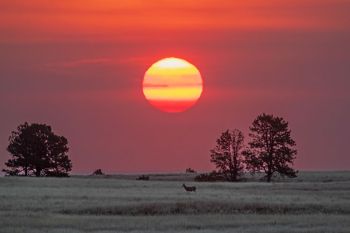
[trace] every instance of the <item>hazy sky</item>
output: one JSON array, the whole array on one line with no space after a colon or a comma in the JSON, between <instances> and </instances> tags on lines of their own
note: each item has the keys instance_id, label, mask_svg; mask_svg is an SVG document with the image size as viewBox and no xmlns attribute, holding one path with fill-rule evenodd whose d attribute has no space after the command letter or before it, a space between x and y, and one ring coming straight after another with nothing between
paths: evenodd
<instances>
[{"instance_id":1,"label":"hazy sky","mask_svg":"<svg viewBox=\"0 0 350 233\"><path fill-rule=\"evenodd\" d=\"M56 133L68 137L74 173L89 172L97 168L110 172L144 172L183 171L187 166L199 170L213 170L209 160L209 152L221 132L228 128L238 128L247 134L249 126L257 115L264 112L281 116L288 120L299 151L296 165L297 169L318 170L350 169L349 138L350 126L350 0L236 0L172 1L158 0L143 1L81 0L2 0L0 7L0 166L9 158L6 148L10 132L25 121L50 124ZM203 95L195 107L186 112L178 114L164 113L152 107L145 99L142 92L142 81L144 73L151 64L164 57L179 57L189 61L198 67L204 79Z\"/></svg>"}]
</instances>

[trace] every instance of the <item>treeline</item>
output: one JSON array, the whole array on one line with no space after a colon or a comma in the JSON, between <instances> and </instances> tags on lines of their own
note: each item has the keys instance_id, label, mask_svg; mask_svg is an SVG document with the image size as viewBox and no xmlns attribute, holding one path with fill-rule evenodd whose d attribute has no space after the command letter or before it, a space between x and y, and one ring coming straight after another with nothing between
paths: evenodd
<instances>
[{"instance_id":1,"label":"treeline","mask_svg":"<svg viewBox=\"0 0 350 233\"><path fill-rule=\"evenodd\" d=\"M216 146L210 150L210 161L215 164L217 170L207 174L201 174L195 177L197 181L240 181L244 172L248 171L252 173L261 172L265 174L266 181L270 182L274 175L278 174L282 176L291 177L296 177L297 173L292 167L294 161L297 153L295 141L291 137L291 132L286 121L282 118L267 114L260 114L253 122L250 128L249 141L246 146L243 133L237 129L224 131L216 142ZM2 170L8 175L37 176L68 176L72 168L72 163L68 156L69 148L67 138L54 134L50 126L43 124L32 124L24 123L11 133L7 150L10 153L11 157L5 164L7 168ZM194 169L188 168L186 173L194 173ZM96 174L103 174L101 169L95 171Z\"/></svg>"}]
</instances>

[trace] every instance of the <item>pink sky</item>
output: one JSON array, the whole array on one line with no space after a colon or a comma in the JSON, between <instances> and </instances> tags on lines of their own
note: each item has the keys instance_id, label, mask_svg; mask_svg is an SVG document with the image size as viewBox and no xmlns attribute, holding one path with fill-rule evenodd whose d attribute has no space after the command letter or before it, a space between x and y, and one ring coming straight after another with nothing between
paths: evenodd
<instances>
[{"instance_id":1,"label":"pink sky","mask_svg":"<svg viewBox=\"0 0 350 233\"><path fill-rule=\"evenodd\" d=\"M69 141L74 173L90 172L97 168L110 172L145 172L184 171L188 166L201 171L213 169L209 162L209 152L221 132L228 128L238 128L247 134L249 125L259 113L266 112L281 116L288 120L299 151L295 168L303 170L350 170L350 157L347 149L350 129L350 79L350 17L348 13L350 2L341 0L231 1L167 1L154 0L148 1L84 1L15 0L0 2L0 165L10 157L6 151L7 141L11 131L24 121L50 124L56 133L64 135ZM198 67L204 79L203 95L195 107L181 114L170 114L161 112L149 105L142 95L142 81L144 73L153 62L164 57L178 57L186 59Z\"/></svg>"}]
</instances>

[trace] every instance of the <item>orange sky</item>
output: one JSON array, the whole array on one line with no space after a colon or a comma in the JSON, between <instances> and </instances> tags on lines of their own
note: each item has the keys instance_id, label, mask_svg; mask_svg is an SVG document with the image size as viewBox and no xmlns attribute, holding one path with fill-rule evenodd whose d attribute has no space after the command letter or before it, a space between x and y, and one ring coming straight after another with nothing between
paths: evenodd
<instances>
[{"instance_id":1,"label":"orange sky","mask_svg":"<svg viewBox=\"0 0 350 233\"><path fill-rule=\"evenodd\" d=\"M265 112L282 116L289 120L300 153L296 164L298 169L350 169L350 161L347 150L350 112L349 105L350 4L349 0L202 0L151 0L145 1L127 0L123 1L107 0L13 0L0 2L0 159L0 165L9 158L5 151L9 133L24 121L49 123L57 132L68 137L75 172L90 172L98 167L111 172L182 171L188 166L200 170L210 170L209 152L220 132L228 128L238 128L247 134L249 125L258 114ZM204 92L196 105L187 112L174 116L163 113L151 107L142 94L142 83L144 75L151 64L164 57L179 57L190 61L199 69L205 84Z\"/></svg>"},{"instance_id":2,"label":"orange sky","mask_svg":"<svg viewBox=\"0 0 350 233\"><path fill-rule=\"evenodd\" d=\"M89 38L96 38L110 40L121 36L128 37L124 32L168 30L205 30L238 29L250 30L259 29L298 29L313 30L324 29L340 30L348 28L347 0L324 1L314 0L276 0L262 1L258 0L220 1L194 1L189 0L177 1L173 0L165 1L160 0L142 1L132 1L128 0L120 1L107 0L103 1L93 0L63 0L59 1L37 0L14 0L12 1L1 1L0 6L0 27L2 31L1 39L8 41L19 40L32 41L66 39L73 36L85 36Z\"/></svg>"}]
</instances>

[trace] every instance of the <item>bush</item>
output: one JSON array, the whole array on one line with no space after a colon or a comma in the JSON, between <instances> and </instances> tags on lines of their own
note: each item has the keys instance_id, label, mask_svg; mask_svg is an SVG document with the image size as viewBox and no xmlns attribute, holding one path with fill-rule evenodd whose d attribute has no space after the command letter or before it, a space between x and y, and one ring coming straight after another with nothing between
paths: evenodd
<instances>
[{"instance_id":1,"label":"bush","mask_svg":"<svg viewBox=\"0 0 350 233\"><path fill-rule=\"evenodd\" d=\"M185 172L188 173L196 173L196 171L195 170L191 168L187 168Z\"/></svg>"},{"instance_id":2,"label":"bush","mask_svg":"<svg viewBox=\"0 0 350 233\"><path fill-rule=\"evenodd\" d=\"M93 175L104 175L104 174L101 169L99 169L95 170L92 174Z\"/></svg>"},{"instance_id":3,"label":"bush","mask_svg":"<svg viewBox=\"0 0 350 233\"><path fill-rule=\"evenodd\" d=\"M226 178L223 176L224 175L215 171L213 171L209 173L204 173L196 176L195 179L195 181L200 182L209 182L222 181L226 181Z\"/></svg>"},{"instance_id":4,"label":"bush","mask_svg":"<svg viewBox=\"0 0 350 233\"><path fill-rule=\"evenodd\" d=\"M135 180L149 180L149 176L144 175L142 175L140 176Z\"/></svg>"},{"instance_id":5,"label":"bush","mask_svg":"<svg viewBox=\"0 0 350 233\"><path fill-rule=\"evenodd\" d=\"M52 177L69 177L69 174L64 172L56 171L45 171L45 176Z\"/></svg>"}]
</instances>

